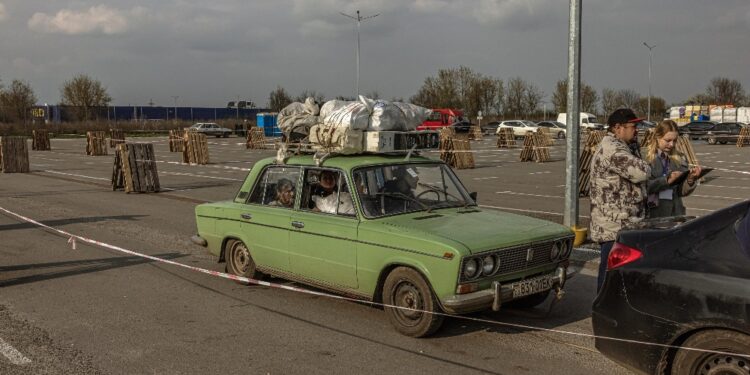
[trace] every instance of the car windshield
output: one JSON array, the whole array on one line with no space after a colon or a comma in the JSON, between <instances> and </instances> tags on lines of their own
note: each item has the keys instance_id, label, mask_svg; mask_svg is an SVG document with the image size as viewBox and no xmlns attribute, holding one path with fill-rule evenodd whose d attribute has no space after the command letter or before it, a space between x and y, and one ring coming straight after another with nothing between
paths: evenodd
<instances>
[{"instance_id":1,"label":"car windshield","mask_svg":"<svg viewBox=\"0 0 750 375\"><path fill-rule=\"evenodd\" d=\"M527 127L536 127L536 124L530 121L529 121L523 120L525 121L521 121L522 124Z\"/></svg>"},{"instance_id":2,"label":"car windshield","mask_svg":"<svg viewBox=\"0 0 750 375\"><path fill-rule=\"evenodd\" d=\"M434 163L408 163L401 164L378 166L357 169L354 173L354 183L364 215L369 218L376 218L410 212L425 211L430 211L434 209L456 207L464 207L475 204L451 169L444 164Z\"/></svg>"}]
</instances>

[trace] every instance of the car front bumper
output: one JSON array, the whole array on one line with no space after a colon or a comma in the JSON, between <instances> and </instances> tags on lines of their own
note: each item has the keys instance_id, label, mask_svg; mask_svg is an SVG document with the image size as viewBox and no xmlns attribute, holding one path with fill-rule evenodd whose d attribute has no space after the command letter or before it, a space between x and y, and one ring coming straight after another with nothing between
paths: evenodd
<instances>
[{"instance_id":1,"label":"car front bumper","mask_svg":"<svg viewBox=\"0 0 750 375\"><path fill-rule=\"evenodd\" d=\"M502 304L514 300L513 293L512 283L503 284L495 280L490 288L470 293L452 295L442 300L442 305L445 311L452 314L461 314L489 309L497 311L501 308ZM562 289L567 278L567 268L563 267L558 267L555 272L551 274L551 288L539 292L557 288ZM549 276L550 274L544 275Z\"/></svg>"}]
</instances>

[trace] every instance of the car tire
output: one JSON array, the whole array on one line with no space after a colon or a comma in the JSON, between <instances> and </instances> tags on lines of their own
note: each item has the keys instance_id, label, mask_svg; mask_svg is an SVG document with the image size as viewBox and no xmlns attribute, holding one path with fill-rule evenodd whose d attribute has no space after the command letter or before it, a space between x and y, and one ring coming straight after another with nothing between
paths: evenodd
<instances>
[{"instance_id":1,"label":"car tire","mask_svg":"<svg viewBox=\"0 0 750 375\"><path fill-rule=\"evenodd\" d=\"M241 241L232 239L227 241L225 248L226 272L234 275L259 280L262 275L257 269L256 264L253 259L247 246ZM240 281L236 281L240 284L247 285L248 283Z\"/></svg>"},{"instance_id":2,"label":"car tire","mask_svg":"<svg viewBox=\"0 0 750 375\"><path fill-rule=\"evenodd\" d=\"M750 370L750 361L742 355L722 354L710 353L692 350L678 350L674 358L671 371L673 375L682 374L715 373L747 374ZM681 346L691 348L733 353L750 353L750 336L734 331L717 329L698 332L689 337Z\"/></svg>"},{"instance_id":3,"label":"car tire","mask_svg":"<svg viewBox=\"0 0 750 375\"><path fill-rule=\"evenodd\" d=\"M223 136L224 138L228 138L230 134L231 133L224 133Z\"/></svg>"},{"instance_id":4,"label":"car tire","mask_svg":"<svg viewBox=\"0 0 750 375\"><path fill-rule=\"evenodd\" d=\"M419 272L413 269L405 267L398 267L389 273L384 283L382 296L385 307L385 311L391 323L397 331L407 336L419 338L431 335L440 327L444 319L443 315L432 314L440 311L437 301L428 284ZM420 310L413 311L408 309Z\"/></svg>"},{"instance_id":5,"label":"car tire","mask_svg":"<svg viewBox=\"0 0 750 375\"><path fill-rule=\"evenodd\" d=\"M716 138L710 137L711 138L707 138L707 143L711 145L715 145L717 142Z\"/></svg>"},{"instance_id":6,"label":"car tire","mask_svg":"<svg viewBox=\"0 0 750 375\"><path fill-rule=\"evenodd\" d=\"M727 141L720 141L719 143L723 145L727 144L729 142Z\"/></svg>"},{"instance_id":7,"label":"car tire","mask_svg":"<svg viewBox=\"0 0 750 375\"><path fill-rule=\"evenodd\" d=\"M503 305L512 308L526 309L533 308L543 303L548 297L550 290L534 294L511 301Z\"/></svg>"}]
</instances>

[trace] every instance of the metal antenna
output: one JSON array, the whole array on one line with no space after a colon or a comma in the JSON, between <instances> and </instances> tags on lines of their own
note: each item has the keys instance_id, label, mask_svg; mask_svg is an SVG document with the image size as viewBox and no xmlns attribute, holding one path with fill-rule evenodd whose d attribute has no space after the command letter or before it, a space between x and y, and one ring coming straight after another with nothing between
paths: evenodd
<instances>
[{"instance_id":1,"label":"metal antenna","mask_svg":"<svg viewBox=\"0 0 750 375\"><path fill-rule=\"evenodd\" d=\"M356 17L351 15L346 14L342 12L338 12L342 15L352 19L357 22L357 40L356 63L356 96L359 97L359 88L360 54L360 25L362 21L376 17L380 14L379 13L370 16L362 17L358 9L356 12Z\"/></svg>"}]
</instances>

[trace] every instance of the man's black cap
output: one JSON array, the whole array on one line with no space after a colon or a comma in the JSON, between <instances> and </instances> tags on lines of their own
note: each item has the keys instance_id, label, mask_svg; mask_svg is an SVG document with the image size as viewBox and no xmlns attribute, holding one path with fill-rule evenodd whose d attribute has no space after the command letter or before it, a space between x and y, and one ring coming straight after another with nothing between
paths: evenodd
<instances>
[{"instance_id":1,"label":"man's black cap","mask_svg":"<svg viewBox=\"0 0 750 375\"><path fill-rule=\"evenodd\" d=\"M639 122L643 120L643 118L638 118L632 110L628 108L621 108L614 111L608 118L607 123L609 127L611 127L617 124L635 123Z\"/></svg>"}]
</instances>

